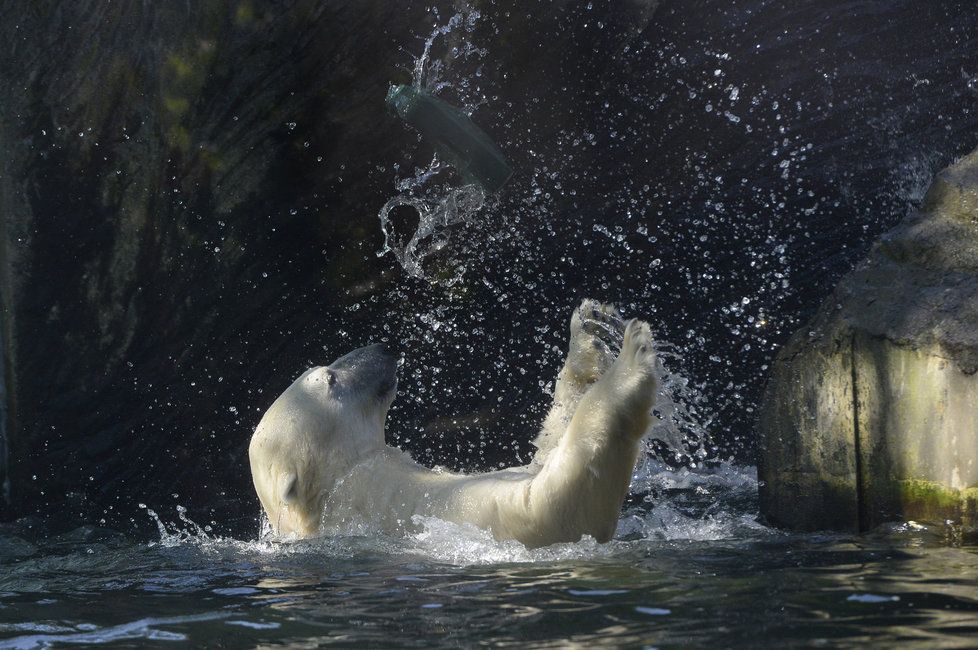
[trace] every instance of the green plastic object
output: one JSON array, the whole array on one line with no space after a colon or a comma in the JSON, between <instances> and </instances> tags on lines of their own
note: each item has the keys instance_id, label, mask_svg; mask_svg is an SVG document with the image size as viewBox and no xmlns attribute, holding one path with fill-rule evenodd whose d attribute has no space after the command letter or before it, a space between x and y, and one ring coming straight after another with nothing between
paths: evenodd
<instances>
[{"instance_id":1,"label":"green plastic object","mask_svg":"<svg viewBox=\"0 0 978 650\"><path fill-rule=\"evenodd\" d=\"M487 194L498 191L508 180L512 174L512 170L498 146L461 110L413 86L398 85L392 86L387 96L387 104L403 121L417 129L461 175L464 181L481 185Z\"/></svg>"}]
</instances>

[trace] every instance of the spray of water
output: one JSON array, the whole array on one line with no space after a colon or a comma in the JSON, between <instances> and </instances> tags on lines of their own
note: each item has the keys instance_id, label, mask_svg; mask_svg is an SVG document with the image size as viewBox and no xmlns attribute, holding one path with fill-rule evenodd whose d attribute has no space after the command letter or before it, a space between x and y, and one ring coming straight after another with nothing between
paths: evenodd
<instances>
[{"instance_id":1,"label":"spray of water","mask_svg":"<svg viewBox=\"0 0 978 650\"><path fill-rule=\"evenodd\" d=\"M404 194L393 197L382 208L379 215L384 238L384 246L380 254L392 253L404 269L410 276L422 279L428 278L422 266L426 258L444 249L449 243L453 227L468 222L485 204L485 194L481 187L475 184L458 187L450 187L442 193L422 192L418 195ZM418 224L413 234L405 241L398 241L391 223L391 213L398 208L407 208L417 213ZM449 286L453 284L461 277L462 268L457 273L442 281Z\"/></svg>"},{"instance_id":2,"label":"spray of water","mask_svg":"<svg viewBox=\"0 0 978 650\"><path fill-rule=\"evenodd\" d=\"M374 531L363 521L318 538L305 539L276 535L264 520L261 533L255 540L243 541L214 535L188 517L184 509L177 507L177 522L166 522L152 509L143 507L160 532L159 545L166 547L191 546L206 552L220 554L254 554L272 557L309 555L319 557L350 557L381 554L416 557L420 560L462 565L572 561L629 556L648 552L651 545L682 540L704 541L746 538L780 534L764 527L742 509L731 507L731 502L750 497L756 490L756 475L753 470L723 463L709 471L675 470L660 463L649 463L638 469L633 484L633 489L651 489L653 496L627 509L620 521L615 540L601 545L588 536L575 543L564 543L531 550L516 541L498 541L487 531L468 524L456 524L433 517L413 517L411 531L402 536L391 536Z\"/></svg>"},{"instance_id":3,"label":"spray of water","mask_svg":"<svg viewBox=\"0 0 978 650\"><path fill-rule=\"evenodd\" d=\"M681 366L682 357L677 347L666 341L658 340L655 345L657 360L656 374L659 393L653 409L654 423L647 440L652 441L657 440L665 444L675 456L675 460L694 463L706 458L709 441L709 427L714 417L702 392L695 387L686 375L673 369ZM654 458L651 448L648 457Z\"/></svg>"},{"instance_id":4,"label":"spray of water","mask_svg":"<svg viewBox=\"0 0 978 650\"><path fill-rule=\"evenodd\" d=\"M436 94L452 84L444 77L452 61L460 57L464 58L485 56L486 51L467 40L459 38L465 33L470 33L474 31L481 17L480 11L469 8L463 8L460 12L451 17L445 25L436 26L426 39L422 54L414 59L412 82L415 86L430 93ZM451 40L446 55L442 58L432 58L432 48L438 39Z\"/></svg>"},{"instance_id":5,"label":"spray of water","mask_svg":"<svg viewBox=\"0 0 978 650\"><path fill-rule=\"evenodd\" d=\"M447 274L436 275L425 270L425 260L446 248L455 227L474 220L486 202L485 192L478 185L461 183L449 167L435 154L428 166L416 170L412 176L395 181L396 194L381 208L378 216L385 243L377 256L392 253L409 276L452 286L464 273L464 265ZM465 10L451 17L446 24L435 27L426 39L421 55L414 58L411 85L433 96L448 88L456 89L463 98L468 94L469 82L464 78L453 81L447 77L454 60L485 57L486 51L476 47L463 37L474 30L480 18L479 11ZM396 234L393 216L398 209L417 215L417 224L410 235ZM441 57L433 57L433 47L440 41L446 41L445 54ZM470 114L484 99L479 98L465 102L464 109Z\"/></svg>"}]
</instances>

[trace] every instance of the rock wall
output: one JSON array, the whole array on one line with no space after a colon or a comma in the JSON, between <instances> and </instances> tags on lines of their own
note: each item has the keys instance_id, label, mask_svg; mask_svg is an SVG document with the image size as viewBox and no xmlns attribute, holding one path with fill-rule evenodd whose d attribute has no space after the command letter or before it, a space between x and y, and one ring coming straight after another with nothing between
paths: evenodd
<instances>
[{"instance_id":1,"label":"rock wall","mask_svg":"<svg viewBox=\"0 0 978 650\"><path fill-rule=\"evenodd\" d=\"M845 277L814 318L779 352L759 418L761 501L763 514L775 523L797 529L867 530L882 522L901 518L938 522L952 521L971 531L978 529L978 282L978 150L938 174L918 211L884 236L861 265Z\"/></svg>"},{"instance_id":2,"label":"rock wall","mask_svg":"<svg viewBox=\"0 0 978 650\"><path fill-rule=\"evenodd\" d=\"M383 244L376 213L393 192L393 178L431 160L431 148L389 113L383 101L390 83L408 81L412 54L420 55L426 37L465 3L439 11L419 3L240 0L202 0L189 3L37 0L10 5L0 23L0 93L0 300L6 393L6 434L0 434L0 483L10 476L10 499L0 498L0 518L34 515L130 523L138 503L186 505L197 520L252 530L258 509L247 470L246 443L262 411L299 371L384 334L385 322L417 314L419 289L403 280L392 258L375 255ZM614 63L603 53L618 49L642 33L656 2L634 0L630 13L599 7L593 19L608 18L599 48L562 24L587 25L566 14L585 11L582 3L547 3L524 10L499 2L473 35L457 30L436 47L440 66L464 65L450 54L464 36L476 43L498 43L498 65L484 65L485 91L518 98L548 82L581 94ZM594 62L587 75L560 68L563 56L576 48ZM506 440L492 439L482 461L487 464L513 456ZM485 130L498 133L501 111L487 107L473 116ZM453 409L459 420L492 421L470 401ZM411 412L422 430L443 413ZM553 141L565 125L551 119L543 139ZM529 169L525 154L509 146L514 161ZM506 82L496 69L522 70ZM414 434L423 452L436 445Z\"/></svg>"},{"instance_id":3,"label":"rock wall","mask_svg":"<svg viewBox=\"0 0 978 650\"><path fill-rule=\"evenodd\" d=\"M13 6L0 30L11 47L0 68L5 101L0 109L0 206L3 254L0 266L8 402L11 514L46 510L50 500L75 513L88 509L109 518L139 490L147 500L202 490L202 485L241 486L233 468L242 456L240 443L209 454L210 441L243 417L227 410L229 404L241 409L276 367L285 345L281 332L301 330L301 316L288 305L315 307L337 295L340 278L328 275L320 294L305 301L289 285L288 264L309 272L329 261L340 274L355 269L361 277L381 283L382 270L350 242L368 241L366 220L333 219L331 214L364 212L355 197L368 194L369 173L351 173L397 155L398 131L382 131L384 81L400 64L378 26L422 15L394 6L294 2L284 9L261 3L202 2L180 7L155 3L39 2ZM353 83L363 73L359 47L389 52L389 58L370 61L380 72L374 85ZM340 25L359 33L356 41L331 37ZM213 503L220 503L226 490L215 489ZM372 161L353 153L375 151ZM343 182L350 192L330 191Z\"/></svg>"}]
</instances>

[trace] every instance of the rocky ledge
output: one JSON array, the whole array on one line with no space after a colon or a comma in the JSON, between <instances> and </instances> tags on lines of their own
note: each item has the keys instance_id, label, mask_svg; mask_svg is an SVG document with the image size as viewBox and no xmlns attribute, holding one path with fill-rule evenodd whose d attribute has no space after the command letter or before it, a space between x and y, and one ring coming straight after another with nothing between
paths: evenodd
<instances>
[{"instance_id":1,"label":"rocky ledge","mask_svg":"<svg viewBox=\"0 0 978 650\"><path fill-rule=\"evenodd\" d=\"M812 321L795 334L778 356L761 408L759 423L759 470L762 512L771 523L795 529L868 530L883 522L902 519L955 525L959 531L978 532L978 206L978 149L938 174L919 210L881 238L865 261L843 279Z\"/></svg>"}]
</instances>

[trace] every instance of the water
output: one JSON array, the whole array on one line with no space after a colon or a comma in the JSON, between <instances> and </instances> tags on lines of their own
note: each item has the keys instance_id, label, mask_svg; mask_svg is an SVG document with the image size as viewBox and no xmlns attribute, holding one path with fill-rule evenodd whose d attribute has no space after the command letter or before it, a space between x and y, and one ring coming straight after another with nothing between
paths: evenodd
<instances>
[{"instance_id":1,"label":"water","mask_svg":"<svg viewBox=\"0 0 978 650\"><path fill-rule=\"evenodd\" d=\"M16 305L22 372L16 386L24 433L11 466L19 520L0 525L0 646L37 647L59 643L395 646L844 646L973 647L978 628L975 549L944 528L905 524L864 536L783 534L757 522L756 483L751 463L755 409L773 354L875 239L917 203L935 171L978 143L978 19L972 2L844 0L802 7L782 0L663 2L650 23L649 3L492 3L430 7L354 2L248 8L225 21L226 3L203 0L191 6L64 3L53 16L15 3L2 29L13 53L0 72L10 105L0 108L0 142L13 152L1 198L21 255L34 261ZM419 521L420 532L402 539L354 534L300 543L261 538L243 450L264 408L304 368L381 337L398 341L408 351L388 438L426 463L471 470L525 462L563 356L569 312L584 295L620 303L626 316L648 317L657 331L666 396L614 542L603 547L589 541L532 551L436 520ZM482 197L382 109L384 93L397 66L418 86L467 111L499 141L517 172L500 196ZM147 216L116 232L105 219L122 213Z\"/></svg>"},{"instance_id":2,"label":"water","mask_svg":"<svg viewBox=\"0 0 978 650\"><path fill-rule=\"evenodd\" d=\"M397 179L395 186L399 193L384 204L378 215L385 242L378 256L391 253L409 276L451 286L460 280L464 272L460 267L434 275L424 268L425 259L450 247L452 228L473 221L488 199L478 184L464 184L451 167L440 161L436 153L426 168L416 169L413 176ZM411 84L421 90L434 95L448 88L455 90L465 97L464 110L471 114L485 98L469 99L470 80L464 77L454 82L447 79L448 72L457 60L478 60L486 55L486 50L477 47L466 37L473 32L481 16L480 12L470 9L454 15L443 25L435 26L425 41L422 53L415 57L411 75ZM417 223L401 226L410 233L398 236L395 232L394 213L397 209L408 212ZM433 58L432 48L438 41L447 41L447 50L442 57Z\"/></svg>"},{"instance_id":3,"label":"water","mask_svg":"<svg viewBox=\"0 0 978 650\"><path fill-rule=\"evenodd\" d=\"M6 369L4 359L7 353L7 348L4 342L4 326L0 323L0 510L9 504L10 488L8 474L8 442L7 437L8 415L6 381Z\"/></svg>"},{"instance_id":4,"label":"water","mask_svg":"<svg viewBox=\"0 0 978 650\"><path fill-rule=\"evenodd\" d=\"M657 469L644 478L655 498L628 507L615 540L603 546L588 540L529 551L515 542L497 543L479 530L429 519L410 537L346 536L305 541L239 540L211 536L172 513L158 539L141 539L90 525L48 537L29 519L0 528L0 648L43 648L58 644L115 644L131 646L181 641L197 645L256 645L300 647L469 647L479 645L526 647L662 647L679 646L756 647L759 643L781 647L892 645L914 648L972 647L978 628L978 548L949 544L943 530L905 524L866 536L784 534L756 523L755 480L751 469L722 464L710 472Z\"/></svg>"}]
</instances>

